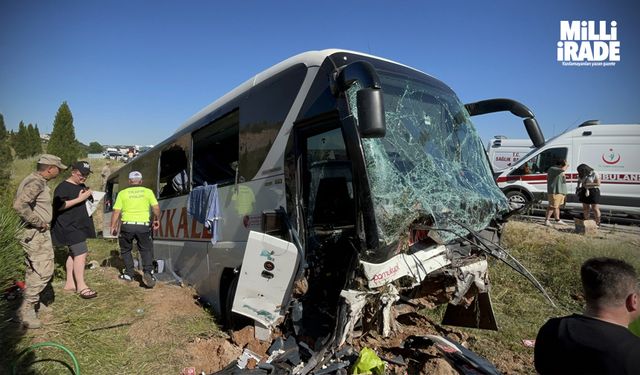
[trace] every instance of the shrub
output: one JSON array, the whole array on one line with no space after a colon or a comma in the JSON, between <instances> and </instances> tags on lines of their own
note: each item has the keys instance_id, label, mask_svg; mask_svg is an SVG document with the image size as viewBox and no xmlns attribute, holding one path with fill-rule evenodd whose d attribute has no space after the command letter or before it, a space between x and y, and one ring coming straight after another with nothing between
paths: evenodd
<instances>
[{"instance_id":1,"label":"shrub","mask_svg":"<svg viewBox=\"0 0 640 375\"><path fill-rule=\"evenodd\" d=\"M22 278L24 274L23 251L19 242L17 236L21 228L20 220L12 208L9 199L2 199L0 202L0 291L4 291L17 280ZM4 299L0 299L0 316L2 319L0 322L0 330L2 332L8 318L9 310L8 302Z\"/></svg>"}]
</instances>

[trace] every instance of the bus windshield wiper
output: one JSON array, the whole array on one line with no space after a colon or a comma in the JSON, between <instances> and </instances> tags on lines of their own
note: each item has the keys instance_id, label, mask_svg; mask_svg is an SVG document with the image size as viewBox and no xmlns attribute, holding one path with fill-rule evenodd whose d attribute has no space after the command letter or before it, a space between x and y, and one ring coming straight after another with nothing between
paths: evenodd
<instances>
[{"instance_id":1,"label":"bus windshield wiper","mask_svg":"<svg viewBox=\"0 0 640 375\"><path fill-rule=\"evenodd\" d=\"M512 256L502 247L494 242L489 241L488 245L483 238L479 235L471 228L465 224L454 219L449 218L454 222L467 230L478 242L483 247L481 247L486 253L503 262L511 268L522 275L530 281L533 286L541 292L554 308L557 308L557 306L537 279L517 259Z\"/></svg>"}]
</instances>

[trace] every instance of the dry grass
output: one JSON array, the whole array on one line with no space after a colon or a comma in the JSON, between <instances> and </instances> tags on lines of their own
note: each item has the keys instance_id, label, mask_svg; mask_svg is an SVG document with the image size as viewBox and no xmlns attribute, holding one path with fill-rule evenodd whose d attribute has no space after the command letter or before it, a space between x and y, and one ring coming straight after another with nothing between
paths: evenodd
<instances>
[{"instance_id":1,"label":"dry grass","mask_svg":"<svg viewBox=\"0 0 640 375\"><path fill-rule=\"evenodd\" d=\"M467 329L462 329L475 338L470 341L471 349L486 357L507 373L535 373L533 366L533 349L523 346L522 339L535 339L539 327L549 318L581 312L583 307L579 275L580 266L588 257L605 256L623 259L640 269L639 245L640 234L633 235L619 232L602 230L597 236L589 237L571 233L569 226L564 232L538 224L513 221L508 224L503 239L503 246L526 267L541 283L559 307L554 309L539 291L524 278L503 263L496 260L490 261L490 274L493 285L491 292L493 305L500 331L495 332ZM441 310L428 314L432 316L442 315Z\"/></svg>"}]
</instances>

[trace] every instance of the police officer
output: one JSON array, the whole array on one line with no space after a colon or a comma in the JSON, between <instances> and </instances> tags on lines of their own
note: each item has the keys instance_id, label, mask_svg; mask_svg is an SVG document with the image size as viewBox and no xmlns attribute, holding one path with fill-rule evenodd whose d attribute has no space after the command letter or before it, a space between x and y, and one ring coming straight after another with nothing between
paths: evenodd
<instances>
[{"instance_id":1,"label":"police officer","mask_svg":"<svg viewBox=\"0 0 640 375\"><path fill-rule=\"evenodd\" d=\"M37 317L35 309L40 299L40 295L53 275L54 267L54 253L49 229L52 217L52 203L49 188L46 183L57 176L63 170L67 168L56 155L42 154L37 163L37 171L30 174L21 182L17 190L13 206L21 219L24 227L19 239L25 252L27 265L25 278L26 288L23 295L23 302L18 312L18 317L27 328L39 328L43 324Z\"/></svg>"},{"instance_id":2,"label":"police officer","mask_svg":"<svg viewBox=\"0 0 640 375\"><path fill-rule=\"evenodd\" d=\"M119 192L114 205L110 228L113 235L118 233L118 221L122 213L122 224L120 229L119 242L121 253L125 266L124 272L119 278L128 281L132 281L134 276L134 264L131 252L134 238L137 242L143 267L143 282L149 288L153 288L156 281L152 273L153 265L153 242L151 228L157 230L159 226L160 209L154 193L149 189L142 186L142 173L133 170L129 175L129 187ZM154 219L150 224L150 207L153 211Z\"/></svg>"}]
</instances>

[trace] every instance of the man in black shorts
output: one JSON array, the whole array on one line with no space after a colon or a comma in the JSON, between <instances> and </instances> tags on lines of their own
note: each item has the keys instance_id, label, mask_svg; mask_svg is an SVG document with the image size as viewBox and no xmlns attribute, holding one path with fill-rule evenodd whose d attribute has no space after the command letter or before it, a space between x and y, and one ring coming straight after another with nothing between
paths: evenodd
<instances>
[{"instance_id":1,"label":"man in black shorts","mask_svg":"<svg viewBox=\"0 0 640 375\"><path fill-rule=\"evenodd\" d=\"M67 275L64 290L77 291L82 298L87 299L96 297L97 293L86 285L84 278L84 272L88 250L86 239L95 237L95 230L92 218L87 214L86 199L92 199L92 190L83 183L91 172L89 163L85 161L78 161L71 166L72 170L70 177L58 185L54 191L53 204L53 216L51 232L53 244L57 246L67 246L69 250L69 255L66 261L66 269Z\"/></svg>"},{"instance_id":2,"label":"man in black shorts","mask_svg":"<svg viewBox=\"0 0 640 375\"><path fill-rule=\"evenodd\" d=\"M634 335L627 327L640 315L640 290L635 269L625 261L609 258L594 258L586 261L581 267L581 276L586 302L586 306L583 314L551 319L540 328L536 341L534 360L536 370L541 374L640 374L640 337Z\"/></svg>"}]
</instances>

